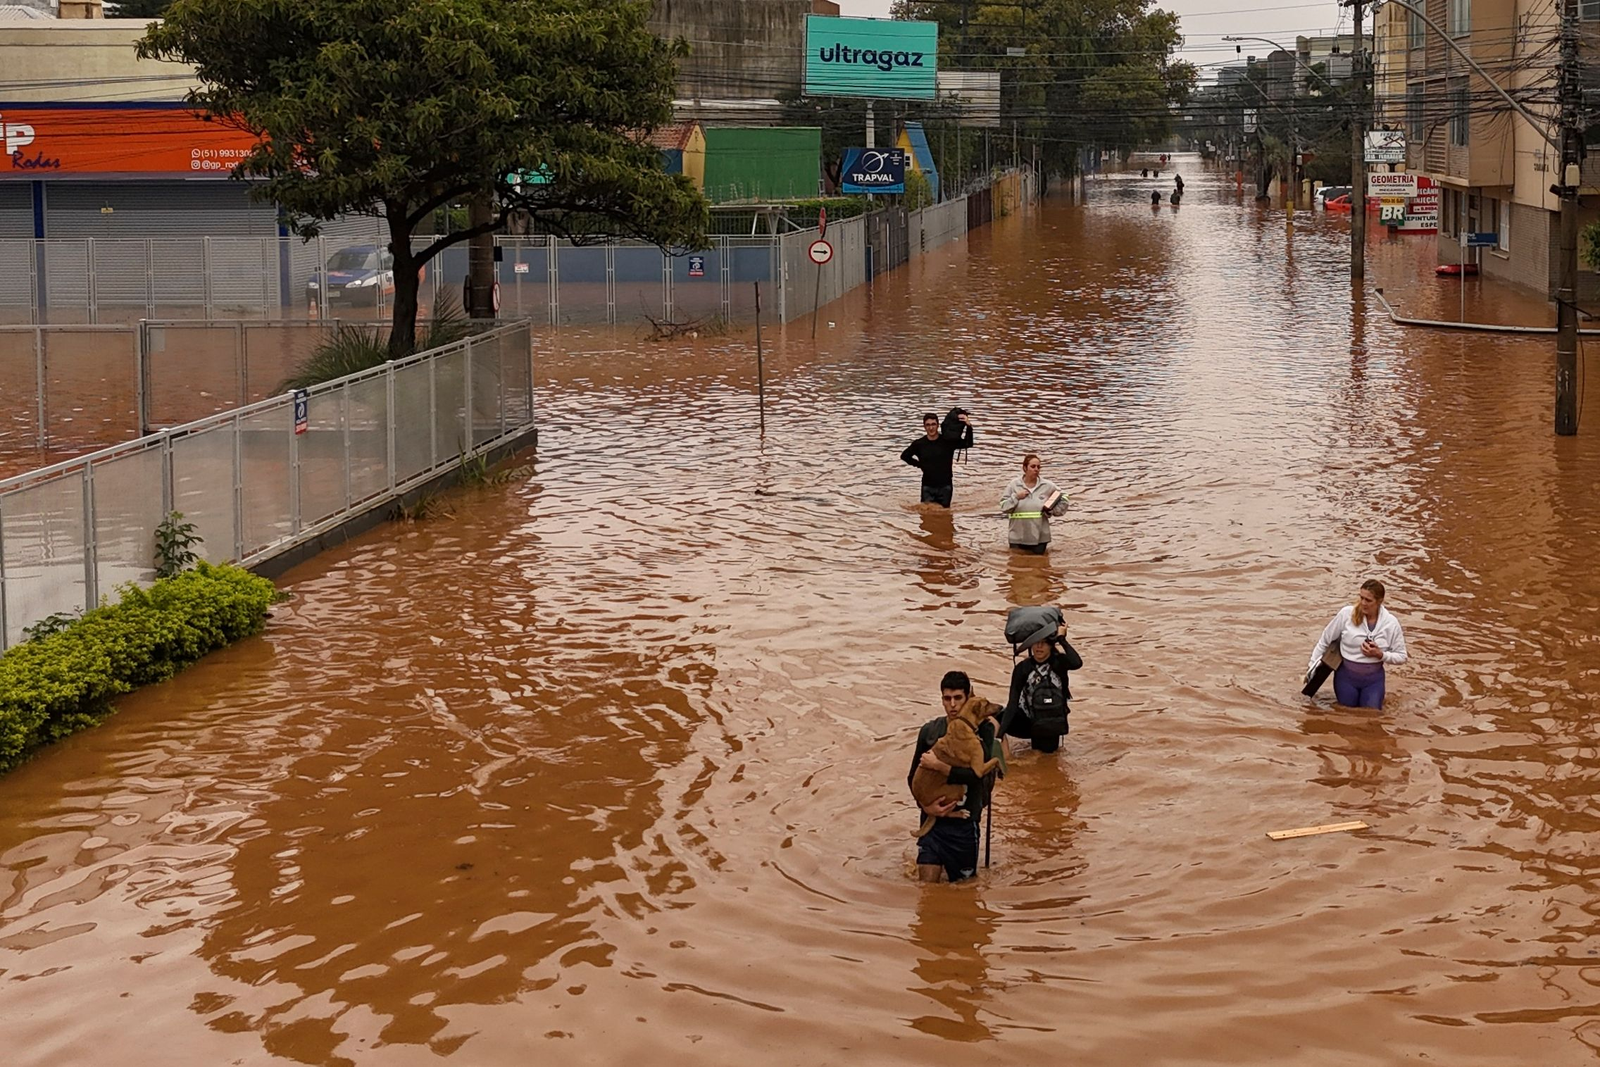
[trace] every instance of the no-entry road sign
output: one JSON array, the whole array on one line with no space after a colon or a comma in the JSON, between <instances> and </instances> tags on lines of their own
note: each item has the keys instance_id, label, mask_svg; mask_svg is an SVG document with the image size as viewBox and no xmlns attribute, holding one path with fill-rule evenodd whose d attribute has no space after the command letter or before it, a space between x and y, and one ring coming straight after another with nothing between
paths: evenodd
<instances>
[{"instance_id":1,"label":"no-entry road sign","mask_svg":"<svg viewBox=\"0 0 1600 1067\"><path fill-rule=\"evenodd\" d=\"M833 257L834 251L832 245L826 240L819 239L811 243L808 249L808 254L811 260L820 266L829 262Z\"/></svg>"}]
</instances>

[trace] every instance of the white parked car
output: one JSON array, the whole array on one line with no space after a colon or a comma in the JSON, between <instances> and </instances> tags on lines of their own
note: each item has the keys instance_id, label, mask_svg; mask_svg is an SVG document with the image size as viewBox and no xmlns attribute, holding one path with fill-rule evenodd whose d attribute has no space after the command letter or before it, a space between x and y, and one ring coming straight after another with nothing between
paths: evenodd
<instances>
[{"instance_id":1,"label":"white parked car","mask_svg":"<svg viewBox=\"0 0 1600 1067\"><path fill-rule=\"evenodd\" d=\"M1352 192L1352 186L1324 186L1315 191L1314 198L1315 207L1324 208L1328 200L1339 196L1346 195Z\"/></svg>"}]
</instances>

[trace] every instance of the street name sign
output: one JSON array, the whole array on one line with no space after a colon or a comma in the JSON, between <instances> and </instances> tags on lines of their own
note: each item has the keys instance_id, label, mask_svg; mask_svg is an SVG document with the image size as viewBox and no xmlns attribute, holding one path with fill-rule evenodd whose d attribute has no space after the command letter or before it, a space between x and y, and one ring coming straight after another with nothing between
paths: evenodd
<instances>
[{"instance_id":1,"label":"street name sign","mask_svg":"<svg viewBox=\"0 0 1600 1067\"><path fill-rule=\"evenodd\" d=\"M1401 173L1375 173L1368 176L1367 196L1381 199L1411 198L1417 195L1417 178L1415 174Z\"/></svg>"},{"instance_id":2,"label":"street name sign","mask_svg":"<svg viewBox=\"0 0 1600 1067\"><path fill-rule=\"evenodd\" d=\"M1393 164L1403 164L1406 160L1406 140L1403 131L1373 130L1366 132L1364 144L1365 148L1364 155L1366 163Z\"/></svg>"},{"instance_id":3,"label":"street name sign","mask_svg":"<svg viewBox=\"0 0 1600 1067\"><path fill-rule=\"evenodd\" d=\"M1499 235L1495 232L1476 232L1462 234L1465 246L1470 248L1497 247Z\"/></svg>"},{"instance_id":4,"label":"street name sign","mask_svg":"<svg viewBox=\"0 0 1600 1067\"><path fill-rule=\"evenodd\" d=\"M834 254L832 245L825 240L819 239L811 243L808 249L808 257L819 266L828 263L832 259Z\"/></svg>"}]
</instances>

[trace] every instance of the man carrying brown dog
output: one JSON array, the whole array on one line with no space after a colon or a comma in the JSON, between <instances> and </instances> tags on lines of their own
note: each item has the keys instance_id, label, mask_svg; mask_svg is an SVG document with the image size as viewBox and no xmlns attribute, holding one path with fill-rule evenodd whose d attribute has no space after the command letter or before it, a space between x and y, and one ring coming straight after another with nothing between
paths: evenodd
<instances>
[{"instance_id":1,"label":"man carrying brown dog","mask_svg":"<svg viewBox=\"0 0 1600 1067\"><path fill-rule=\"evenodd\" d=\"M945 798L929 804L923 812L936 817L933 828L920 839L917 860L919 882L960 881L974 876L978 867L981 818L991 783L966 767L951 767L938 759L931 751L947 731L951 719L957 716L972 694L971 682L966 672L950 671L940 680L941 700L946 716L927 722L920 730L908 778L909 789L919 767L947 775L950 784L966 786L965 802ZM977 730L987 758L999 756L993 721L986 719ZM966 818L956 814L958 808L964 809Z\"/></svg>"}]
</instances>

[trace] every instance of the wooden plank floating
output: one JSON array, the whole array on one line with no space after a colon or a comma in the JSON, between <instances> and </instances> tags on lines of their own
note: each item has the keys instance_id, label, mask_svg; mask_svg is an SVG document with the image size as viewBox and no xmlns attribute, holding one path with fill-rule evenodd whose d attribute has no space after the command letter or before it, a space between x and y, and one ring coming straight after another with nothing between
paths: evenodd
<instances>
[{"instance_id":1,"label":"wooden plank floating","mask_svg":"<svg viewBox=\"0 0 1600 1067\"><path fill-rule=\"evenodd\" d=\"M1268 832L1266 836L1273 840L1278 841L1338 832L1356 831L1371 828L1365 822L1359 821L1346 822Z\"/></svg>"}]
</instances>

